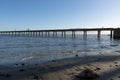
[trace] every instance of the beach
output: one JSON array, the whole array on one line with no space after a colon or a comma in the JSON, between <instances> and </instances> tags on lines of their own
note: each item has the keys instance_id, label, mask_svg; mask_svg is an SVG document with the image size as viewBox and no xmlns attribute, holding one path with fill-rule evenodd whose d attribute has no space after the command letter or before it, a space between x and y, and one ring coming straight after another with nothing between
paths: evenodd
<instances>
[{"instance_id":1,"label":"beach","mask_svg":"<svg viewBox=\"0 0 120 80\"><path fill-rule=\"evenodd\" d=\"M14 64L13 67L7 67L1 66L0 69L0 80L86 80L75 76L79 76L80 73L87 68L91 69L92 70L99 75L98 76L95 80L120 80L120 53L116 51L117 52L106 54L105 54L90 56L80 57L76 55L75 57L71 58L64 59L58 60L54 60L41 64L27 65L23 63L21 64Z\"/></svg>"},{"instance_id":2,"label":"beach","mask_svg":"<svg viewBox=\"0 0 120 80\"><path fill-rule=\"evenodd\" d=\"M0 17L0 80L120 80L120 22L119 24L120 18L120 0L0 0L0 12L1 10Z\"/></svg>"}]
</instances>

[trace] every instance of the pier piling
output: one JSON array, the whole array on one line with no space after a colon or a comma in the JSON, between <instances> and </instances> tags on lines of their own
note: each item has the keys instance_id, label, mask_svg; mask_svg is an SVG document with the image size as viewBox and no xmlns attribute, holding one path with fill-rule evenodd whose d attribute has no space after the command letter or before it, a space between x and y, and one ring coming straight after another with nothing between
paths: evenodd
<instances>
[{"instance_id":1,"label":"pier piling","mask_svg":"<svg viewBox=\"0 0 120 80\"><path fill-rule=\"evenodd\" d=\"M102 31L98 30L98 39L100 39L101 32Z\"/></svg>"}]
</instances>

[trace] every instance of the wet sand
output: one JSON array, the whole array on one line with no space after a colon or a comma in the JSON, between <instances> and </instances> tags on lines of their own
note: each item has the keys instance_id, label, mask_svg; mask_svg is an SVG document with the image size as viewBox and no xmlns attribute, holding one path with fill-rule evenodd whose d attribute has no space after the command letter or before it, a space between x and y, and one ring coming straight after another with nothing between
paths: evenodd
<instances>
[{"instance_id":1,"label":"wet sand","mask_svg":"<svg viewBox=\"0 0 120 80\"><path fill-rule=\"evenodd\" d=\"M120 80L120 53L118 52L113 52L115 53L99 55L94 56L90 56L82 57L76 56L73 58L58 60L54 60L47 63L41 64L36 64L29 66L23 63L24 64L16 64L12 65L15 67L0 67L0 80L85 80L77 77L75 76L78 75L86 68L86 67L92 70L98 74L100 76L94 80Z\"/></svg>"}]
</instances>

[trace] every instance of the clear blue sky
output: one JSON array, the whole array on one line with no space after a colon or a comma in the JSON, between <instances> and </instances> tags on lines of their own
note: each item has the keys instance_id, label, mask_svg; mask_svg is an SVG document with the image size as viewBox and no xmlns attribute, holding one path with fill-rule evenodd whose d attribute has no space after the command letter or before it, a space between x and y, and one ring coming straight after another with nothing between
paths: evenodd
<instances>
[{"instance_id":1,"label":"clear blue sky","mask_svg":"<svg viewBox=\"0 0 120 80\"><path fill-rule=\"evenodd\" d=\"M120 0L0 0L0 30L25 30L29 28L30 29L50 29L67 28L80 28L99 27L120 27Z\"/></svg>"}]
</instances>

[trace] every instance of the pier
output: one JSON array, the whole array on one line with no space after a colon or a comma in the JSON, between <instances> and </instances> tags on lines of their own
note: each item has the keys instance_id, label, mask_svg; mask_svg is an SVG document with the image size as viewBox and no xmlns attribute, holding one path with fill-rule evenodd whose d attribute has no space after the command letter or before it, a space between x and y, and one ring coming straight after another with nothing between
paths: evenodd
<instances>
[{"instance_id":1,"label":"pier","mask_svg":"<svg viewBox=\"0 0 120 80\"><path fill-rule=\"evenodd\" d=\"M38 36L45 37L43 36L48 37L52 37L50 36L55 37L57 37L58 34L61 34L61 37L65 38L67 33L67 32L71 32L72 39L73 38L75 38L76 34L76 32L83 32L83 37L87 37L87 32L90 31L97 31L97 37L100 38L102 30L103 31L110 31L110 38L120 38L120 29L118 28L85 28L87 29L83 28L80 28L76 29L60 29L46 30L27 30L13 31L0 31L0 35L9 36Z\"/></svg>"}]
</instances>

